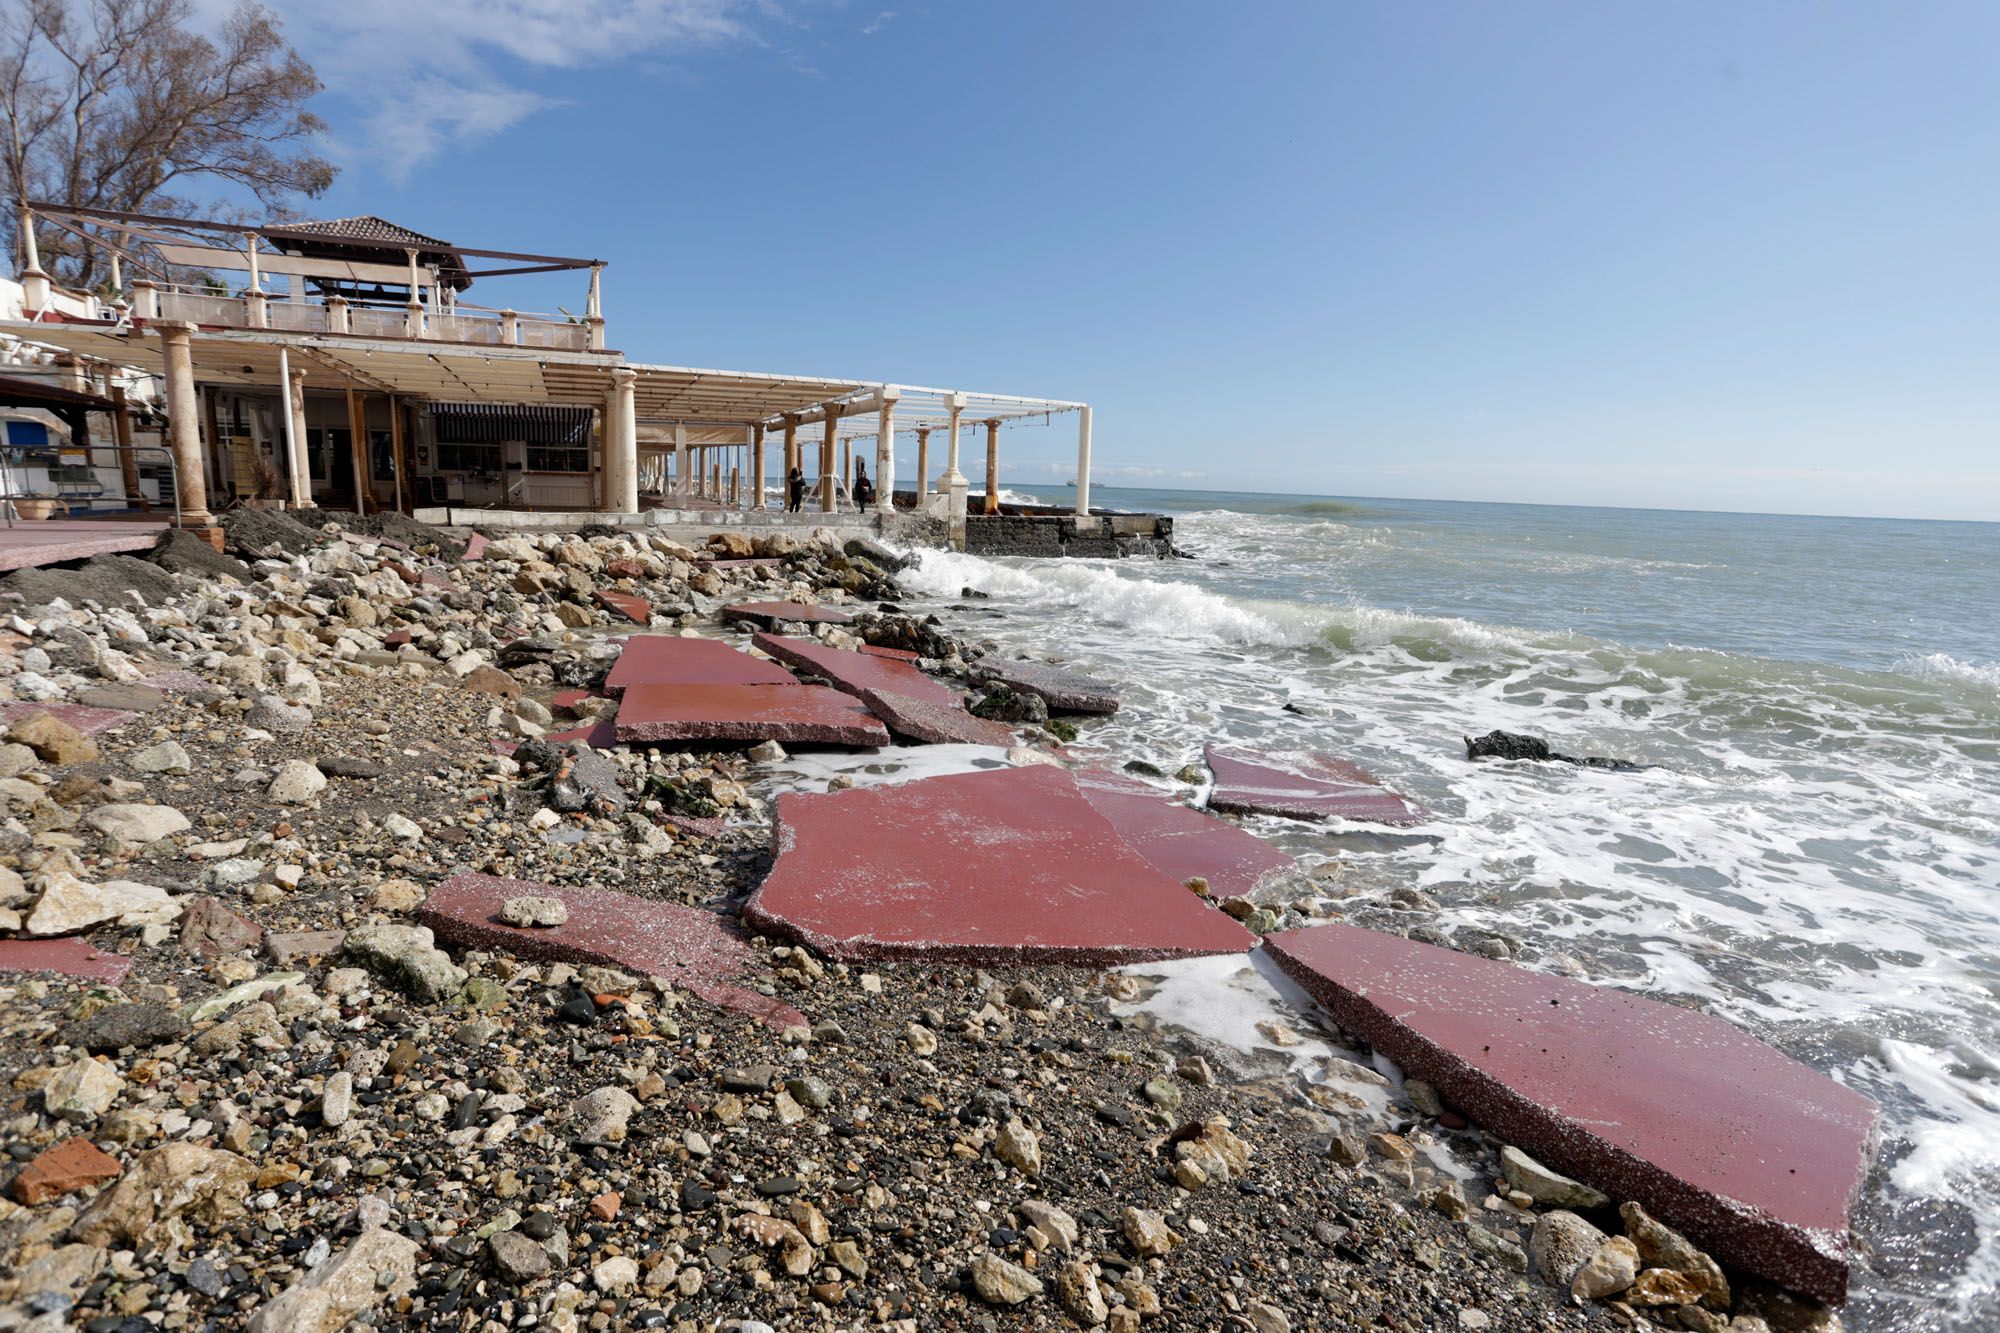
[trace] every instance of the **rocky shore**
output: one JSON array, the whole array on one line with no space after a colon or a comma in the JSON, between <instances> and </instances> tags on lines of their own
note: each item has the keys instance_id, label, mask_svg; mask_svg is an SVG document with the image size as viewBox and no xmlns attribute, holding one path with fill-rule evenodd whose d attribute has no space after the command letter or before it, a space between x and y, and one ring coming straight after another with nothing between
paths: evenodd
<instances>
[{"instance_id":1,"label":"rocky shore","mask_svg":"<svg viewBox=\"0 0 2000 1333\"><path fill-rule=\"evenodd\" d=\"M612 531L486 541L385 516L345 530L247 511L231 519L227 556L178 536L147 560L115 556L1 579L0 940L76 939L131 962L120 979L0 971L0 1083L7 1158L0 1176L0 1329L664 1328L1553 1329L1624 1325L1744 1333L1835 1327L1831 1315L1728 1277L1668 1229L1492 1143L1490 1178L1456 1179L1426 1150L1470 1129L1415 1082L1399 1091L1358 1063L1312 1082L1161 1024L1144 1009L1141 976L1054 968L854 967L755 936L735 984L798 1009L809 1021L786 1026L704 1001L670 979L444 947L414 916L437 885L466 872L664 900L731 919L770 863L767 781L781 747L593 746L558 734L609 714L596 690L634 624L749 643L721 609L741 600L831 606L856 614L818 637L905 651L966 688L975 647L897 605L893 552L728 535L705 551ZM998 687L974 711L1013 723L1045 761L1075 726ZM1334 910L1310 900L1256 909L1269 923ZM509 902L528 924L562 903Z\"/></svg>"}]
</instances>

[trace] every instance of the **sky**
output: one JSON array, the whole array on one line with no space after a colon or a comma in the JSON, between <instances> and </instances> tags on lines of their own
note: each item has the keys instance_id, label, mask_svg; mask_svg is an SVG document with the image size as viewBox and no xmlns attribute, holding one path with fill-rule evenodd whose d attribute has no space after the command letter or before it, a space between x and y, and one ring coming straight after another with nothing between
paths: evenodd
<instances>
[{"instance_id":1,"label":"sky","mask_svg":"<svg viewBox=\"0 0 2000 1333\"><path fill-rule=\"evenodd\" d=\"M609 340L635 360L825 375L1091 401L1099 483L1307 493L2000 520L2000 114L2000 7L1987 3L1273 3L838 3L821 0L283 0L271 5L328 85L318 103L341 178L309 215L371 212L465 245L603 258ZM1075 473L1074 418L1004 437L1005 478L1031 488ZM522 308L582 307L581 282L495 279L468 295Z\"/></svg>"}]
</instances>

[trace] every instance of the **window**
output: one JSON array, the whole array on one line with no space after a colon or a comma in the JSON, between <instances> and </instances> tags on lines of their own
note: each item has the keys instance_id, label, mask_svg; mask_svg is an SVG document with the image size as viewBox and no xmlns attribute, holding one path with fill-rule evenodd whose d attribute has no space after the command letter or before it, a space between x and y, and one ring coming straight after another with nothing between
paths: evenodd
<instances>
[{"instance_id":1,"label":"window","mask_svg":"<svg viewBox=\"0 0 2000 1333\"><path fill-rule=\"evenodd\" d=\"M438 470L445 472L460 472L486 474L496 474L501 470L502 454L501 446L497 444L455 444L439 443L438 448Z\"/></svg>"},{"instance_id":2,"label":"window","mask_svg":"<svg viewBox=\"0 0 2000 1333\"><path fill-rule=\"evenodd\" d=\"M590 451L587 446L565 447L530 445L526 453L526 470L533 472L587 473L591 470L590 461Z\"/></svg>"}]
</instances>

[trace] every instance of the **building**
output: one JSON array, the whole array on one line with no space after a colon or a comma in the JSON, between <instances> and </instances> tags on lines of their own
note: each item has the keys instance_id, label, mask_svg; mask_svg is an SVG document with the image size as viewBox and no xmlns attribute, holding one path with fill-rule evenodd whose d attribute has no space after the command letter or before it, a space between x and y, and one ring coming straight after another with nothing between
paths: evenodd
<instances>
[{"instance_id":1,"label":"building","mask_svg":"<svg viewBox=\"0 0 2000 1333\"><path fill-rule=\"evenodd\" d=\"M351 509L477 510L496 523L513 514L590 512L630 523L699 510L738 510L756 522L823 521L827 513L850 512L851 459L872 455L876 518L909 511L962 526L969 484L958 467L965 428L983 431L987 505L997 501L1000 434L1008 424L1075 413L1079 424L1077 516L1089 516L1091 408L1082 403L824 377L713 370L637 361L612 347L602 309L604 261L460 246L374 216L250 226L32 203L27 226L62 227L110 256L111 290L102 296L61 291L40 268L31 244L17 312L0 311L0 340L157 386L182 517L198 526L232 503ZM510 276L573 273L583 288L580 315L523 312L495 302ZM786 520L778 491L792 465L816 482L807 515ZM914 436L918 476L898 494L893 441Z\"/></svg>"}]
</instances>

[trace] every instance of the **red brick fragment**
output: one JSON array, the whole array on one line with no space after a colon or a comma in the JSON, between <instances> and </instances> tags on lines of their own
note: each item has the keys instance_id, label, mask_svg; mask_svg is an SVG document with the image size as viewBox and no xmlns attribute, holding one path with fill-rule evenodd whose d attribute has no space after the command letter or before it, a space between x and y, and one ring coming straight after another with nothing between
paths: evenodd
<instances>
[{"instance_id":1,"label":"red brick fragment","mask_svg":"<svg viewBox=\"0 0 2000 1333\"><path fill-rule=\"evenodd\" d=\"M87 1139L79 1136L64 1140L37 1156L15 1178L12 1191L20 1203L31 1206L116 1178L122 1173L122 1166L117 1160L104 1153Z\"/></svg>"}]
</instances>

